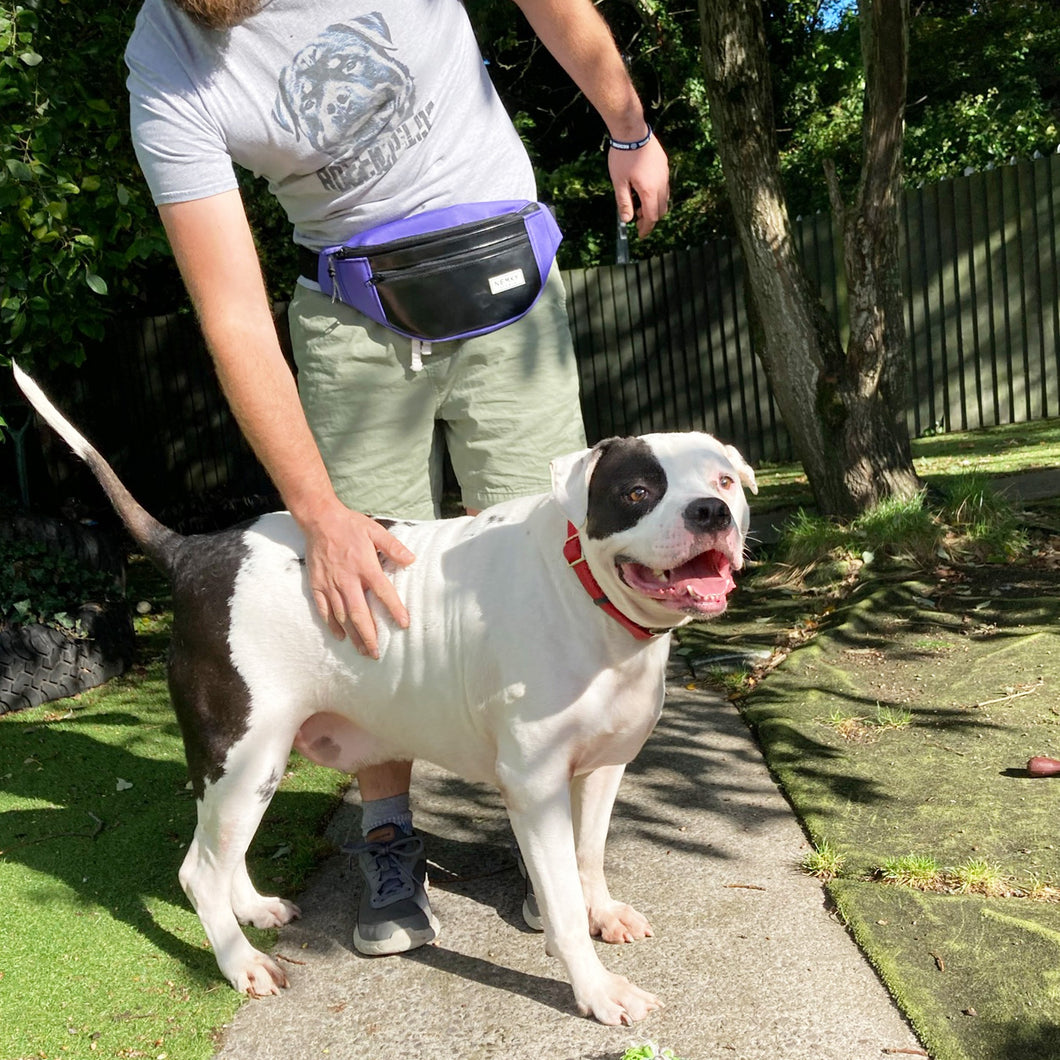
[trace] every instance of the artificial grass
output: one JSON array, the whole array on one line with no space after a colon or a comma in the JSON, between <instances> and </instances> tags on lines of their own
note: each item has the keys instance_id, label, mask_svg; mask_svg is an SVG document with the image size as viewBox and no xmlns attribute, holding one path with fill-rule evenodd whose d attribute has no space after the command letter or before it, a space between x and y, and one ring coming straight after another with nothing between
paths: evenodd
<instances>
[{"instance_id":1,"label":"artificial grass","mask_svg":"<svg viewBox=\"0 0 1060 1060\"><path fill-rule=\"evenodd\" d=\"M0 919L0 1056L8 1060L66 1057L142 1057L195 1060L213 1055L215 1031L230 1019L241 1000L221 977L198 920L178 885L177 872L195 825L195 802L188 788L181 741L169 703L162 662L157 662L79 697L0 717L0 892L4 897L4 915ZM295 757L256 837L248 861L252 877L263 892L294 895L322 852L322 826L337 803L343 776ZM269 948L275 933L247 929L256 946Z\"/></svg>"},{"instance_id":2,"label":"artificial grass","mask_svg":"<svg viewBox=\"0 0 1060 1060\"><path fill-rule=\"evenodd\" d=\"M838 609L826 631L792 655L745 704L744 715L756 730L775 773L794 800L813 839L826 840L846 855L847 870L867 874L891 857L922 853L949 867L974 858L991 863L1010 877L1060 880L1060 836L1056 831L1055 796L1046 782L1026 776L1025 763L1032 754L1060 753L1060 718L1054 710L1060 682L1060 597L1037 595L1041 587L1022 582L1018 568L996 568L997 585L958 597L924 597L921 583L881 588ZM881 710L908 716L907 726L887 729L874 724Z\"/></svg>"},{"instance_id":3,"label":"artificial grass","mask_svg":"<svg viewBox=\"0 0 1060 1060\"><path fill-rule=\"evenodd\" d=\"M935 1060L1048 1060L1060 1056L1060 905L1022 900L925 893L905 888L838 879L828 885L829 893L859 942L904 1011Z\"/></svg>"}]
</instances>

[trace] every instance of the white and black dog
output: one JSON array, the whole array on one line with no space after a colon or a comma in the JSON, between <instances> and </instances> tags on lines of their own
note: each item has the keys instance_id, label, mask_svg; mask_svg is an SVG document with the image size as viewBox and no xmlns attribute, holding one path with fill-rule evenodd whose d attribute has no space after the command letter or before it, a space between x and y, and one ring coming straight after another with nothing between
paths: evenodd
<instances>
[{"instance_id":1,"label":"white and black dog","mask_svg":"<svg viewBox=\"0 0 1060 1060\"><path fill-rule=\"evenodd\" d=\"M591 937L623 942L651 933L646 918L611 897L603 873L605 838L623 767L637 754L661 713L671 628L722 613L742 560L749 515L742 486L756 490L753 472L735 449L699 432L614 439L552 462L553 492L497 505L474 517L387 525L417 555L414 564L390 573L412 619L402 631L378 608L380 659L373 661L331 635L317 614L305 574L303 537L289 513L268 514L246 526L210 535L184 537L159 524L132 498L106 462L52 406L30 378L16 368L17 382L40 414L91 468L141 548L173 581L174 615L169 674L198 809L198 825L178 877L204 926L222 971L236 989L255 995L275 994L287 981L277 962L250 946L238 923L275 928L299 914L293 903L256 892L245 867L245 853L286 768L292 745L320 762L348 771L389 760L424 759L500 790L543 914L548 951L563 960L579 1009L610 1025L642 1020L660 1002L603 967Z\"/></svg>"}]
</instances>

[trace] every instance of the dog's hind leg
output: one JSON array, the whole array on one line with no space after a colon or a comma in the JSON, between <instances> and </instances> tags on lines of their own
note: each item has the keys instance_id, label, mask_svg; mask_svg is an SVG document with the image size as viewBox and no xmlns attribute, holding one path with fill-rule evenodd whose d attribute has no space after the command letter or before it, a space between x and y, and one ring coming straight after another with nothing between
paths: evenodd
<instances>
[{"instance_id":1,"label":"dog's hind leg","mask_svg":"<svg viewBox=\"0 0 1060 1060\"><path fill-rule=\"evenodd\" d=\"M249 733L229 752L222 777L207 783L198 805L198 822L195 835L179 873L180 883L200 918L223 974L237 990L256 996L274 994L287 985L286 975L276 962L250 945L239 925L240 919L268 927L287 921L298 911L288 903L260 896L252 886L245 865L246 852L286 766L291 739L264 738L259 729Z\"/></svg>"},{"instance_id":2,"label":"dog's hind leg","mask_svg":"<svg viewBox=\"0 0 1060 1060\"><path fill-rule=\"evenodd\" d=\"M604 866L605 845L613 806L624 771L624 765L602 767L573 779L571 786L573 823L579 873L589 919L590 933L608 943L624 943L652 936L651 928L646 918L630 906L612 899L605 879Z\"/></svg>"}]
</instances>

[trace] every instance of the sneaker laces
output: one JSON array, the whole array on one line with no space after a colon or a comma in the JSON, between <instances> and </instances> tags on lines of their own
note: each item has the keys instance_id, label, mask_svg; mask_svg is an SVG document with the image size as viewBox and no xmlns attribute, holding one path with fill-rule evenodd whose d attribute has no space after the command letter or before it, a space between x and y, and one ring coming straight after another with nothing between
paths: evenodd
<instances>
[{"instance_id":1,"label":"sneaker laces","mask_svg":"<svg viewBox=\"0 0 1060 1060\"><path fill-rule=\"evenodd\" d=\"M370 901L373 908L381 908L413 896L421 885L414 875L414 868L423 852L423 840L417 835L410 835L387 842L371 841L345 845L341 850L357 858L361 869L367 880L371 894Z\"/></svg>"}]
</instances>

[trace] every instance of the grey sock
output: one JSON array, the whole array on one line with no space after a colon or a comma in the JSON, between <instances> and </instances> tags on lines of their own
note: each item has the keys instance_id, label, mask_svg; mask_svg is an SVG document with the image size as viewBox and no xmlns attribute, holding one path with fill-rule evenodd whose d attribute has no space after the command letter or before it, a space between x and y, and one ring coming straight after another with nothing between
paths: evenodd
<instances>
[{"instance_id":1,"label":"grey sock","mask_svg":"<svg viewBox=\"0 0 1060 1060\"><path fill-rule=\"evenodd\" d=\"M397 825L407 834L412 832L412 815L410 809L409 793L408 792L382 799L362 801L362 836L367 837L368 833L380 826L389 823Z\"/></svg>"}]
</instances>

